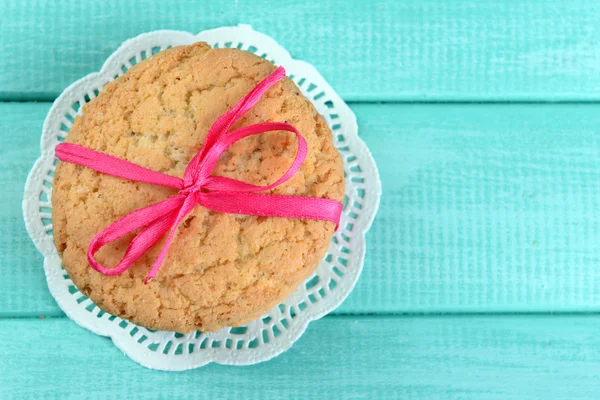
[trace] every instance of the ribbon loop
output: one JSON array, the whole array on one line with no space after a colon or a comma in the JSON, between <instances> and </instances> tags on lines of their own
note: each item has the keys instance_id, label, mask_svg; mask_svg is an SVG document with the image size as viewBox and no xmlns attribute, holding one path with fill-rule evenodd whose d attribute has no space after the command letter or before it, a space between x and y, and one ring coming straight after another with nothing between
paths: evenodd
<instances>
[{"instance_id":1,"label":"ribbon loop","mask_svg":"<svg viewBox=\"0 0 600 400\"><path fill-rule=\"evenodd\" d=\"M230 110L217 119L215 123L210 128L203 146L200 151L191 161L186 169L184 179L186 187L192 185L197 177L198 165L202 160L207 152L211 149L215 141L221 136L227 133L227 132L235 122L257 103L265 92L285 76L285 71L283 67L278 67L274 72L262 81L245 96Z\"/></svg>"},{"instance_id":2,"label":"ribbon loop","mask_svg":"<svg viewBox=\"0 0 600 400\"><path fill-rule=\"evenodd\" d=\"M200 165L202 169L200 177L203 179L203 187L208 190L231 191L264 191L269 190L282 184L288 180L299 170L307 155L307 145L306 141L294 127L286 123L268 122L244 127L232 132L225 136L221 136L214 144L203 161ZM237 180L229 178L216 176L210 176L220 157L228 148L236 142L253 135L264 133L271 131L287 131L295 134L298 141L298 148L297 153L293 162L284 175L272 184L264 186L259 186L253 185ZM206 177L201 174L206 174Z\"/></svg>"},{"instance_id":3,"label":"ribbon loop","mask_svg":"<svg viewBox=\"0 0 600 400\"><path fill-rule=\"evenodd\" d=\"M178 195L155 204L135 211L110 225L93 238L88 248L87 257L92 268L106 275L117 275L127 270L148 250L160 239L173 224L174 220L173 214L180 208L186 198L184 195ZM107 268L100 264L94 259L94 255L105 245L118 239L143 227L144 228L131 242L119 263L112 269Z\"/></svg>"},{"instance_id":4,"label":"ribbon loop","mask_svg":"<svg viewBox=\"0 0 600 400\"><path fill-rule=\"evenodd\" d=\"M308 147L306 141L294 127L286 123L266 122L240 128L229 132L232 125L255 104L268 89L285 76L285 70L280 67L254 88L230 110L217 119L210 129L203 146L186 168L183 179L147 169L127 161L74 144L63 143L56 146L56 155L60 160L88 167L102 173L126 179L179 189L177 195L150 206L136 210L110 225L95 236L89 245L87 255L91 267L106 275L117 275L127 270L146 252L170 232L144 283L155 277L175 236L178 226L197 204L217 212L276 217L313 219L334 222L337 228L343 205L335 200L294 196L278 196L254 193L269 190L282 184L291 178L300 168L307 155ZM271 131L287 131L295 134L298 142L297 153L289 169L278 179L269 185L258 186L230 178L212 175L213 170L224 152L234 143L247 137ZM95 254L105 245L139 229L141 230L130 243L123 257L114 268L107 268L94 259Z\"/></svg>"}]
</instances>

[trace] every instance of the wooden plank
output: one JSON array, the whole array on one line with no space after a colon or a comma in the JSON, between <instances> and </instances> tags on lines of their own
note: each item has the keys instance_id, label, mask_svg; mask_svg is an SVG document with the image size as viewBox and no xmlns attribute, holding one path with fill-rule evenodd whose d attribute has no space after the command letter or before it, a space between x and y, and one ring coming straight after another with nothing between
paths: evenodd
<instances>
[{"instance_id":1,"label":"wooden plank","mask_svg":"<svg viewBox=\"0 0 600 400\"><path fill-rule=\"evenodd\" d=\"M600 316L529 316L459 317L329 317L311 324L303 337L287 352L268 362L250 367L209 365L199 370L171 373L148 370L131 361L107 339L88 332L67 319L23 319L3 320L0 324L0 338L4 344L0 349L0 387L5 398L36 398L53 399L76 398L98 399L161 398L196 399L244 398L249 399L280 398L304 398L310 393L319 398L342 399L400 398L405 399L588 399L596 397L600 378Z\"/></svg>"},{"instance_id":2,"label":"wooden plank","mask_svg":"<svg viewBox=\"0 0 600 400\"><path fill-rule=\"evenodd\" d=\"M362 311L419 312L596 311L600 309L599 277L600 244L600 116L597 105L414 105L392 106L356 106L361 135L373 151L382 175L383 195L380 210L368 238L369 250L363 278L348 302Z\"/></svg>"},{"instance_id":3,"label":"wooden plank","mask_svg":"<svg viewBox=\"0 0 600 400\"><path fill-rule=\"evenodd\" d=\"M368 247L364 271L354 291L337 313L487 312L600 311L600 252L598 246L600 242L600 114L596 105L352 105L359 122L360 132L378 163L383 184L383 197L377 218L367 237ZM5 183L0 212L0 223L9 229L0 230L0 314L11 316L42 315L62 315L48 293L43 276L41 260L25 234L20 212L20 203L25 177L38 152L38 138L48 104L0 103L0 129L4 143L0 160L0 181Z\"/></svg>"},{"instance_id":4,"label":"wooden plank","mask_svg":"<svg viewBox=\"0 0 600 400\"><path fill-rule=\"evenodd\" d=\"M50 107L50 103L0 103L0 177L2 192L0 199L0 267L0 315L23 316L46 314L51 315L63 315L49 293L43 271L43 259L27 235L23 219L21 206L25 182L29 171L40 154L39 144L43 121Z\"/></svg>"},{"instance_id":5,"label":"wooden plank","mask_svg":"<svg viewBox=\"0 0 600 400\"><path fill-rule=\"evenodd\" d=\"M7 0L0 3L0 55L0 99L53 99L71 82L100 68L105 59L125 40L144 32L160 29L173 29L197 32L205 29L244 23L277 39L296 57L314 64L346 100L407 101L523 100L527 101L600 100L600 53L597 49L600 33L597 23L600 17L600 3L581 0L565 0L516 2L464 0L454 1L437 0L424 2L416 0L392 1L264 1L259 4L249 0L206 1L201 4L192 0L169 2L150 0L138 2L82 2L78 0L40 1Z\"/></svg>"}]
</instances>

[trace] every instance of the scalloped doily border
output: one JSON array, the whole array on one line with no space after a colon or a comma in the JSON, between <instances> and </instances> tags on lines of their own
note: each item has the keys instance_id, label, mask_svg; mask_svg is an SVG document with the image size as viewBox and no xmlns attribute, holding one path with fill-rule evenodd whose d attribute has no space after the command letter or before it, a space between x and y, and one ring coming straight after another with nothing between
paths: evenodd
<instances>
[{"instance_id":1,"label":"scalloped doily border","mask_svg":"<svg viewBox=\"0 0 600 400\"><path fill-rule=\"evenodd\" d=\"M381 184L374 160L363 141L358 136L355 115L312 65L292 58L288 52L269 36L255 31L247 24L234 27L224 27L201 32L197 35L186 32L162 30L143 34L124 42L105 62L100 72L90 74L68 86L54 103L45 121L41 141L41 156L34 165L27 180L23 203L23 210L27 231L38 249L44 256L44 267L50 291L63 311L79 325L97 334L110 337L117 347L135 361L149 368L167 370L183 370L202 366L210 362L233 365L247 365L267 360L287 350L302 334L310 321L318 319L339 306L352 290L362 270L366 245L364 236L373 221L381 195ZM232 328L226 328L214 333L193 332L187 336L164 331L151 331L103 312L77 290L60 266L61 262L52 240L50 192L55 162L54 148L66 134L75 115L80 112L80 106L98 94L89 92L89 88L100 88L123 73L134 64L137 54L151 55L155 50L197 42L204 41L212 45L229 47L237 43L237 48L244 48L243 43L250 43L245 50L253 50L259 55L263 48L269 51L262 54L276 64L285 66L288 73L325 118L334 133L334 140L344 159L347 187L353 190L353 195L347 198L341 227L336 233L327 256L315 273L285 301L266 315L248 324L245 331L232 342ZM330 278L328 288L324 283L311 287L311 283L322 269L336 271L340 281ZM352 266L340 276L340 270L346 266L338 260L344 260ZM188 345L193 351L177 352L183 345ZM338 291L331 287L331 280L338 282ZM284 320L290 320L289 326L282 326ZM145 336L151 344L141 341ZM258 346L252 348L252 342L257 341ZM235 347L227 347L227 341Z\"/></svg>"}]
</instances>

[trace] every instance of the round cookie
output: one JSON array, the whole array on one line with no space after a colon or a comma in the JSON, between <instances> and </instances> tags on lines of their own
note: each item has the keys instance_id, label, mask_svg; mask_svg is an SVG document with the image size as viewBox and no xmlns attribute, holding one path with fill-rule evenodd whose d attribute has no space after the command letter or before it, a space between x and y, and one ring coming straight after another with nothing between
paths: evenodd
<instances>
[{"instance_id":1,"label":"round cookie","mask_svg":"<svg viewBox=\"0 0 600 400\"><path fill-rule=\"evenodd\" d=\"M293 292L316 267L326 251L335 228L332 222L217 213L199 206L178 226L175 238L157 276L145 286L144 279L162 246L162 240L125 272L116 276L106 276L92 269L85 254L92 238L111 223L135 210L155 203L175 194L177 190L112 177L78 165L60 162L56 168L52 197L54 238L64 266L76 286L103 310L148 328L184 332L195 330L213 331L225 326L241 325L262 315ZM157 171L181 177L187 164L202 146L210 126L276 68L271 63L249 53L235 49L212 49L204 42L163 51L131 68L125 75L106 85L97 98L87 104L69 132L66 141L109 154ZM323 119L290 79L286 78L265 93L261 99L232 129L267 121L287 122L297 128L308 142L308 155L300 170L287 182L267 193L328 198L342 201L344 192L343 163L332 142L332 134ZM233 145L221 158L213 173L260 185L272 183L288 169L296 153L297 141L293 134L286 132L270 132L244 139ZM105 246L96 254L96 260L107 267L116 266L133 236L129 235Z\"/></svg>"}]
</instances>

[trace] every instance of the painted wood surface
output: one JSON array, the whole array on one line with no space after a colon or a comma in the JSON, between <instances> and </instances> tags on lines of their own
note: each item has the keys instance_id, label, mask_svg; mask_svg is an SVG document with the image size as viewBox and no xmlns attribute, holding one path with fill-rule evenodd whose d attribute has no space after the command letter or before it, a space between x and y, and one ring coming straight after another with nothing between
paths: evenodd
<instances>
[{"instance_id":1,"label":"painted wood surface","mask_svg":"<svg viewBox=\"0 0 600 400\"><path fill-rule=\"evenodd\" d=\"M207 366L199 370L171 373L148 370L132 362L107 339L88 332L67 319L16 319L0 325L0 387L4 398L71 399L215 399L234 398L255 399L302 398L337 399L520 399L597 399L600 376L600 316L493 316L417 317L328 317L313 323L291 350L268 362L248 367Z\"/></svg>"},{"instance_id":2,"label":"painted wood surface","mask_svg":"<svg viewBox=\"0 0 600 400\"><path fill-rule=\"evenodd\" d=\"M600 98L600 2L576 0L483 1L339 0L308 2L288 0L156 1L5 0L0 5L0 225L0 399L258 398L421 399L587 399L599 397L600 379L600 295L600 116L598 102ZM373 153L382 175L383 193L380 211L369 235L364 272L354 292L334 314L314 323L290 351L264 364L240 368L215 365L178 374L146 370L128 359L106 338L96 336L66 319L47 291L41 258L26 235L20 209L25 177L39 153L39 134L50 103L1 101L52 101L70 82L97 70L123 40L157 28L196 31L244 22L280 41L295 57L313 63L358 115L360 134Z\"/></svg>"},{"instance_id":3,"label":"painted wood surface","mask_svg":"<svg viewBox=\"0 0 600 400\"><path fill-rule=\"evenodd\" d=\"M129 1L31 0L24 6L23 0L0 1L0 99L23 100L52 100L71 82L100 68L105 59L126 39L151 30L174 29L195 32L216 27L244 23L277 39L297 58L311 62L347 101L407 101L524 100L528 101L595 100L600 99L600 53L598 45L600 41L600 3L595 1L573 0L486 1L470 0L444 1L395 0L267 1L240 0L182 1Z\"/></svg>"},{"instance_id":4,"label":"painted wood surface","mask_svg":"<svg viewBox=\"0 0 600 400\"><path fill-rule=\"evenodd\" d=\"M368 238L368 251L363 274L356 288L337 312L350 313L600 311L599 271L600 215L600 114L596 105L448 105L436 104L358 105L351 106L358 116L360 132L378 162L383 184L383 195L380 209ZM25 233L20 212L20 203L25 177L39 152L38 143L42 122L49 107L48 103L0 103L0 132L11 138L3 145L0 160L0 180L6 183L0 215L0 223L7 228L0 231L0 316L63 315L49 295L43 274L42 261Z\"/></svg>"}]
</instances>

